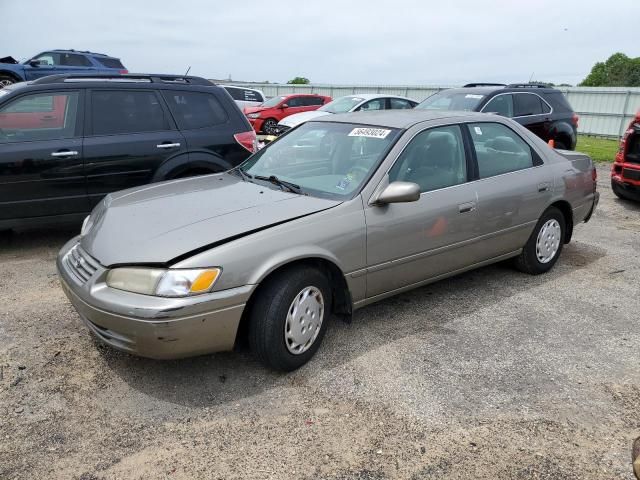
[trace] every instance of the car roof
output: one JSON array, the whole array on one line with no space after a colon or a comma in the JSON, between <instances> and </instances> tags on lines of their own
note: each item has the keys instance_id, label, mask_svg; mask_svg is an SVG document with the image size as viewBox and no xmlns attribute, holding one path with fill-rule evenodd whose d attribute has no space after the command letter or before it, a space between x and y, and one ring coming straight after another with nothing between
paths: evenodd
<instances>
[{"instance_id":1,"label":"car roof","mask_svg":"<svg viewBox=\"0 0 640 480\"><path fill-rule=\"evenodd\" d=\"M437 93L448 92L458 93L477 94L485 96L495 93L510 93L514 92L521 93L544 93L557 92L558 90L550 86L542 87L537 86L535 87L504 85L506 86L488 86L470 87L448 88Z\"/></svg>"},{"instance_id":2,"label":"car roof","mask_svg":"<svg viewBox=\"0 0 640 480\"><path fill-rule=\"evenodd\" d=\"M466 120L474 120L481 121L486 120L490 114L462 111L399 109L400 110L384 110L369 112L363 112L343 113L319 117L309 121L314 122L326 122L349 123L359 124L383 127L406 129L423 122L451 118Z\"/></svg>"},{"instance_id":3,"label":"car roof","mask_svg":"<svg viewBox=\"0 0 640 480\"><path fill-rule=\"evenodd\" d=\"M94 56L110 58L118 58L109 55L88 51L80 51L72 49L55 49L51 50L46 50L45 52L67 53L85 54Z\"/></svg>"},{"instance_id":4,"label":"car roof","mask_svg":"<svg viewBox=\"0 0 640 480\"><path fill-rule=\"evenodd\" d=\"M229 84L225 84L223 85L219 85L223 87L223 88L230 87L243 90L256 91L262 93L262 90L256 88L252 88L241 86L233 85Z\"/></svg>"},{"instance_id":5,"label":"car roof","mask_svg":"<svg viewBox=\"0 0 640 480\"><path fill-rule=\"evenodd\" d=\"M276 95L276 97L282 97L287 98L299 96L306 96L321 97L325 97L325 95L306 93L293 93L295 94L290 94Z\"/></svg>"}]
</instances>

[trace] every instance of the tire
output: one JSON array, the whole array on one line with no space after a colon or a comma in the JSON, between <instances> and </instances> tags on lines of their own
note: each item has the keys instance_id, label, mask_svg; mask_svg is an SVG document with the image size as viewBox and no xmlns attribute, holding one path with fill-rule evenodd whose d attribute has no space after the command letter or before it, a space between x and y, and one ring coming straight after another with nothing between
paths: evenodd
<instances>
[{"instance_id":1,"label":"tire","mask_svg":"<svg viewBox=\"0 0 640 480\"><path fill-rule=\"evenodd\" d=\"M619 198L623 200L634 201L640 201L640 196L634 197L633 193L627 192L622 188L615 182L611 180L611 187L614 194Z\"/></svg>"},{"instance_id":2,"label":"tire","mask_svg":"<svg viewBox=\"0 0 640 480\"><path fill-rule=\"evenodd\" d=\"M563 141L554 141L554 147L555 149L568 150L568 148Z\"/></svg>"},{"instance_id":3,"label":"tire","mask_svg":"<svg viewBox=\"0 0 640 480\"><path fill-rule=\"evenodd\" d=\"M566 231L566 221L561 211L554 207L550 207L543 213L521 253L515 260L515 265L517 269L525 273L535 275L547 272L554 266L561 253L564 243ZM540 252L537 246L541 247Z\"/></svg>"},{"instance_id":4,"label":"tire","mask_svg":"<svg viewBox=\"0 0 640 480\"><path fill-rule=\"evenodd\" d=\"M267 119L263 122L262 129L266 134L271 135L275 135L277 132L277 122L274 118L271 118Z\"/></svg>"},{"instance_id":5,"label":"tire","mask_svg":"<svg viewBox=\"0 0 640 480\"><path fill-rule=\"evenodd\" d=\"M331 312L332 292L327 278L320 270L307 266L287 269L279 273L259 290L251 308L249 320L249 347L258 360L266 366L275 370L290 372L300 367L311 359L321 344ZM317 327L312 332L308 325ZM302 307L303 311L296 311Z\"/></svg>"},{"instance_id":6,"label":"tire","mask_svg":"<svg viewBox=\"0 0 640 480\"><path fill-rule=\"evenodd\" d=\"M0 89L1 89L12 84L17 83L16 79L13 77L9 75L4 74L0 74Z\"/></svg>"}]
</instances>

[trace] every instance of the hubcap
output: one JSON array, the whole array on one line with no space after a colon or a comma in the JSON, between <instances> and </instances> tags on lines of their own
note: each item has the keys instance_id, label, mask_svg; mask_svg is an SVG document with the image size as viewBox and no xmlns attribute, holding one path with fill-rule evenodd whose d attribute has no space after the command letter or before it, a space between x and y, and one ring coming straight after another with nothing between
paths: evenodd
<instances>
[{"instance_id":1,"label":"hubcap","mask_svg":"<svg viewBox=\"0 0 640 480\"><path fill-rule=\"evenodd\" d=\"M14 83L12 80L6 79L0 79L0 88L2 88L13 84Z\"/></svg>"},{"instance_id":2,"label":"hubcap","mask_svg":"<svg viewBox=\"0 0 640 480\"><path fill-rule=\"evenodd\" d=\"M315 287L309 286L300 291L294 299L291 304L288 311L284 330L285 342L288 350L293 354L298 355L304 353L312 346L318 335L322 325L324 314L324 300L321 291Z\"/></svg>"},{"instance_id":3,"label":"hubcap","mask_svg":"<svg viewBox=\"0 0 640 480\"><path fill-rule=\"evenodd\" d=\"M539 262L545 264L551 261L555 256L559 248L561 240L561 228L559 222L553 218L544 223L538 234L536 245L536 254Z\"/></svg>"},{"instance_id":4,"label":"hubcap","mask_svg":"<svg viewBox=\"0 0 640 480\"><path fill-rule=\"evenodd\" d=\"M274 134L275 132L276 122L272 120L269 120L264 123L264 129L266 133L270 134Z\"/></svg>"}]
</instances>

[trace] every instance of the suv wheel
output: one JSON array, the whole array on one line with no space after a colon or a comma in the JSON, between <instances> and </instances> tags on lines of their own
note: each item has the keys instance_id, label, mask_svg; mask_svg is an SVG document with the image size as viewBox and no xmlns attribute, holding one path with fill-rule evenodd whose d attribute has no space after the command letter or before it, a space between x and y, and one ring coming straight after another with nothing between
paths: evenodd
<instances>
[{"instance_id":1,"label":"suv wheel","mask_svg":"<svg viewBox=\"0 0 640 480\"><path fill-rule=\"evenodd\" d=\"M529 239L520 255L516 258L515 265L520 271L531 274L540 274L549 271L554 265L559 257L563 247L565 235L566 223L563 215L561 211L554 207L550 207L543 213Z\"/></svg>"},{"instance_id":2,"label":"suv wheel","mask_svg":"<svg viewBox=\"0 0 640 480\"><path fill-rule=\"evenodd\" d=\"M12 76L4 74L0 74L0 89L18 82L12 77Z\"/></svg>"},{"instance_id":3,"label":"suv wheel","mask_svg":"<svg viewBox=\"0 0 640 480\"><path fill-rule=\"evenodd\" d=\"M258 359L268 367L282 371L292 371L307 363L313 356L319 347L325 333L331 310L332 295L327 277L318 269L306 266L285 270L270 280L259 292L250 312L249 339L250 348Z\"/></svg>"},{"instance_id":4,"label":"suv wheel","mask_svg":"<svg viewBox=\"0 0 640 480\"><path fill-rule=\"evenodd\" d=\"M274 119L270 118L266 120L265 120L263 124L262 128L265 133L269 135L275 135L277 132L277 121Z\"/></svg>"}]
</instances>

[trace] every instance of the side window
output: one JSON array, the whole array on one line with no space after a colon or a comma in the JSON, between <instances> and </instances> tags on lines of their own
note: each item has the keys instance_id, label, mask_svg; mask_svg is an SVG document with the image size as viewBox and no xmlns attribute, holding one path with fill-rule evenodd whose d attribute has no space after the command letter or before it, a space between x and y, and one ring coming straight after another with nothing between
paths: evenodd
<instances>
[{"instance_id":1,"label":"side window","mask_svg":"<svg viewBox=\"0 0 640 480\"><path fill-rule=\"evenodd\" d=\"M537 115L542 113L542 110L540 98L536 95L527 93L520 93L514 94L515 112L515 116L520 116Z\"/></svg>"},{"instance_id":2,"label":"side window","mask_svg":"<svg viewBox=\"0 0 640 480\"><path fill-rule=\"evenodd\" d=\"M76 119L78 107L78 92L60 92L56 93L43 93L24 96L17 99L0 109L0 144L3 143L71 138L75 136Z\"/></svg>"},{"instance_id":3,"label":"side window","mask_svg":"<svg viewBox=\"0 0 640 480\"><path fill-rule=\"evenodd\" d=\"M503 95L498 95L493 98L483 107L482 112L489 113L494 113L502 116L509 117L513 117L514 113L513 96L510 94L501 94Z\"/></svg>"},{"instance_id":4,"label":"side window","mask_svg":"<svg viewBox=\"0 0 640 480\"><path fill-rule=\"evenodd\" d=\"M303 105L303 98L301 97L292 97L288 99L287 99L285 103L290 107L302 107Z\"/></svg>"},{"instance_id":5,"label":"side window","mask_svg":"<svg viewBox=\"0 0 640 480\"><path fill-rule=\"evenodd\" d=\"M383 98L379 98L381 99L377 99L371 100L363 104L362 106L358 108L358 111L365 111L384 110L385 108L385 104L386 100Z\"/></svg>"},{"instance_id":6,"label":"side window","mask_svg":"<svg viewBox=\"0 0 640 480\"><path fill-rule=\"evenodd\" d=\"M91 116L93 135L107 135L159 131L169 129L169 125L158 98L153 91L114 91L96 90L91 92Z\"/></svg>"},{"instance_id":7,"label":"side window","mask_svg":"<svg viewBox=\"0 0 640 480\"><path fill-rule=\"evenodd\" d=\"M409 101L402 99L394 98L390 98L390 105L391 109L409 109L413 108L413 106Z\"/></svg>"},{"instance_id":8,"label":"side window","mask_svg":"<svg viewBox=\"0 0 640 480\"><path fill-rule=\"evenodd\" d=\"M64 66L83 67L91 67L92 65L90 61L85 57L81 55L77 54L72 54L64 53L60 55L60 65Z\"/></svg>"},{"instance_id":9,"label":"side window","mask_svg":"<svg viewBox=\"0 0 640 480\"><path fill-rule=\"evenodd\" d=\"M485 178L533 167L533 156L530 146L512 130L504 125L495 123L476 123L468 124L477 158L480 178Z\"/></svg>"},{"instance_id":10,"label":"side window","mask_svg":"<svg viewBox=\"0 0 640 480\"><path fill-rule=\"evenodd\" d=\"M543 100L541 100L542 113L544 114L548 114L551 113L551 108L547 102Z\"/></svg>"},{"instance_id":11,"label":"side window","mask_svg":"<svg viewBox=\"0 0 640 480\"><path fill-rule=\"evenodd\" d=\"M404 150L392 168L389 173L389 181L403 181L416 183L420 185L421 193L465 183L467 178L467 167L462 134L459 126L451 126L439 127L423 131L414 137Z\"/></svg>"},{"instance_id":12,"label":"side window","mask_svg":"<svg viewBox=\"0 0 640 480\"><path fill-rule=\"evenodd\" d=\"M230 95L234 100L245 100L242 90L231 87L224 87L225 89Z\"/></svg>"},{"instance_id":13,"label":"side window","mask_svg":"<svg viewBox=\"0 0 640 480\"><path fill-rule=\"evenodd\" d=\"M214 95L208 93L167 90L162 92L169 105L169 107L181 130L186 130L204 128L226 123L228 119L227 114L223 107Z\"/></svg>"},{"instance_id":14,"label":"side window","mask_svg":"<svg viewBox=\"0 0 640 480\"><path fill-rule=\"evenodd\" d=\"M323 105L324 101L324 97L306 97L307 102L306 105L309 106L319 106Z\"/></svg>"},{"instance_id":15,"label":"side window","mask_svg":"<svg viewBox=\"0 0 640 480\"><path fill-rule=\"evenodd\" d=\"M42 65L53 66L60 64L60 54L52 52L45 52L34 59L39 61Z\"/></svg>"},{"instance_id":16,"label":"side window","mask_svg":"<svg viewBox=\"0 0 640 480\"><path fill-rule=\"evenodd\" d=\"M253 102L263 102L264 100L261 94L258 92L254 90L241 90L241 96L240 100L250 101Z\"/></svg>"}]
</instances>

